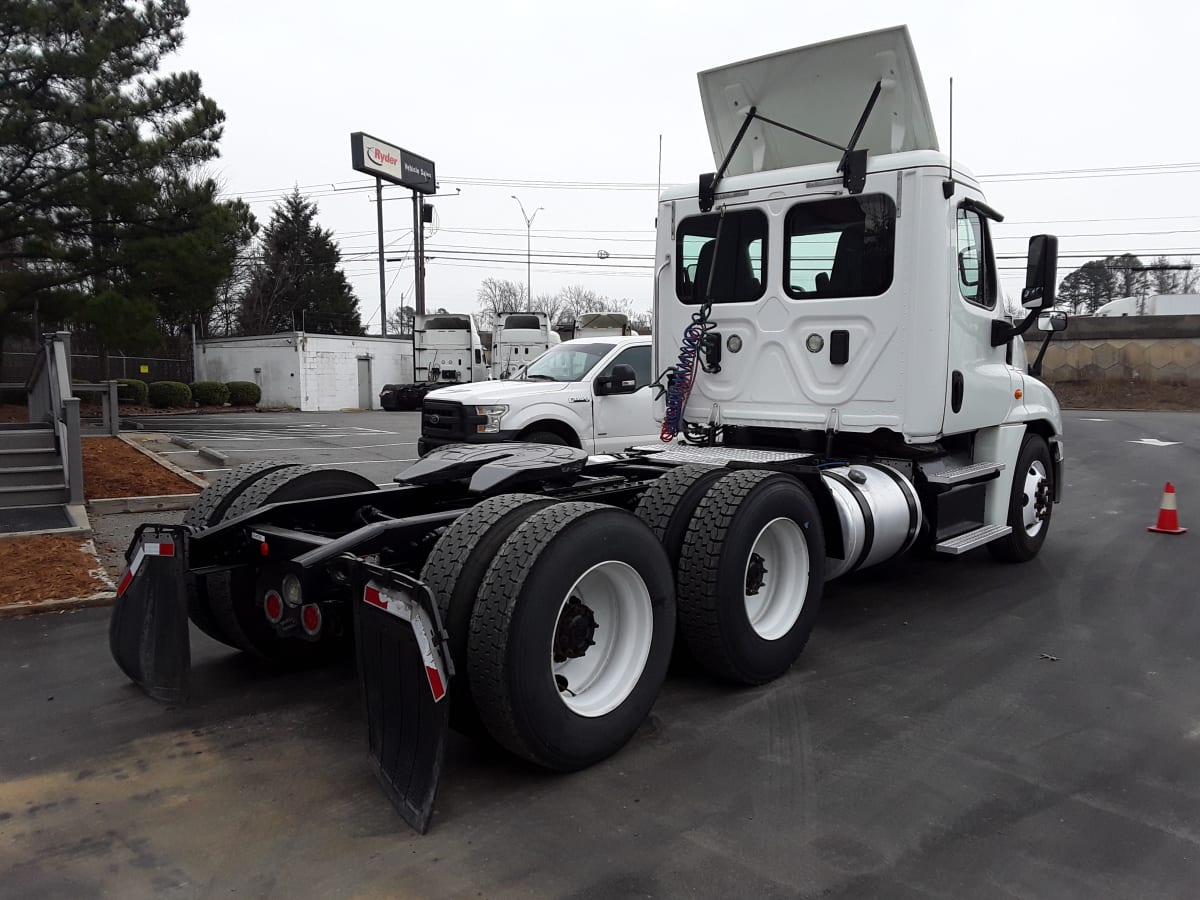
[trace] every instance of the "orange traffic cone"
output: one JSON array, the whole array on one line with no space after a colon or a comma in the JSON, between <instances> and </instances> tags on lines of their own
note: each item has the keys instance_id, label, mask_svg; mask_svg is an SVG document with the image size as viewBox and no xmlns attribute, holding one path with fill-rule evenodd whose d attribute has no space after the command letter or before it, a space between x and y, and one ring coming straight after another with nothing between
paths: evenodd
<instances>
[{"instance_id":1,"label":"orange traffic cone","mask_svg":"<svg viewBox=\"0 0 1200 900\"><path fill-rule=\"evenodd\" d=\"M1187 532L1186 528L1180 527L1178 518L1174 485L1167 481L1165 487L1156 525L1148 527L1147 531L1169 534L1181 534Z\"/></svg>"}]
</instances>

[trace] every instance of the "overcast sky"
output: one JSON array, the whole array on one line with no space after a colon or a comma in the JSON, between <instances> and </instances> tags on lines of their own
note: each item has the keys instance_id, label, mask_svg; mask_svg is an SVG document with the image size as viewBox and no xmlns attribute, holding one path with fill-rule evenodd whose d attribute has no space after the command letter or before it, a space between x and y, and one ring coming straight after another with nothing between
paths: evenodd
<instances>
[{"instance_id":1,"label":"overcast sky","mask_svg":"<svg viewBox=\"0 0 1200 900\"><path fill-rule=\"evenodd\" d=\"M493 2L391 3L362 0L284 5L256 0L192 0L184 49L166 68L195 69L228 118L215 173L231 194L243 196L264 223L273 201L296 185L318 202L320 224L334 231L370 331L379 327L373 181L351 170L349 133L361 130L434 160L443 197L435 200L438 227L427 240L427 304L474 311L478 286L488 275L524 282L526 230L514 193L535 216L533 250L576 255L532 267L535 295L578 283L648 310L660 133L663 185L688 181L714 168L696 85L697 71L766 53L901 23L910 29L943 149L948 139L948 78L955 83L954 156L980 176L1020 173L1019 178L984 179L989 201L1009 217L999 230L999 253L1021 255L1029 234L1047 231L1062 235L1060 276L1092 255L1133 251L1144 256L1200 250L1200 39L1200 13L1193 3L923 3L831 3L761 0L753 4L694 2ZM407 189L385 189L386 255L401 258L411 249L412 208ZM411 254L404 263L387 263L388 309L413 301ZM1100 177L1037 173L1118 167L1125 170ZM523 183L549 181L587 183L585 190ZM1152 175L1127 168L1167 165Z\"/></svg>"}]
</instances>

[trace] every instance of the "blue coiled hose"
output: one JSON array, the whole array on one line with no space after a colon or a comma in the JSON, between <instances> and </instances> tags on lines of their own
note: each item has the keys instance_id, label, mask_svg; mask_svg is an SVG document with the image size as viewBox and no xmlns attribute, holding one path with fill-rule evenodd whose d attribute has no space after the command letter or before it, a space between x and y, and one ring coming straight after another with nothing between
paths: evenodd
<instances>
[{"instance_id":1,"label":"blue coiled hose","mask_svg":"<svg viewBox=\"0 0 1200 900\"><path fill-rule=\"evenodd\" d=\"M677 361L670 371L665 403L666 407L660 435L661 442L672 442L681 429L684 409L694 381L697 365L699 349L705 335L716 325L708 319L712 305L704 304L692 317L691 322L685 329Z\"/></svg>"}]
</instances>

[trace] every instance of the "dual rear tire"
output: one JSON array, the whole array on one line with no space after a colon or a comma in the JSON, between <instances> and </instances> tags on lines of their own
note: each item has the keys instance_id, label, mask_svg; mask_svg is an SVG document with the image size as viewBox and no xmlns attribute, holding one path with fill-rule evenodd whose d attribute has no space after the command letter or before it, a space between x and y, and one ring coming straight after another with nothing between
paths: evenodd
<instances>
[{"instance_id":1,"label":"dual rear tire","mask_svg":"<svg viewBox=\"0 0 1200 900\"><path fill-rule=\"evenodd\" d=\"M451 721L459 730L487 734L511 752L553 770L581 769L609 756L625 744L648 715L663 682L670 659L675 625L674 581L666 554L645 525L624 510L592 503L553 503L535 495L505 495L487 499L459 517L439 539L422 573L437 602L448 631L456 670L451 693Z\"/></svg>"}]
</instances>

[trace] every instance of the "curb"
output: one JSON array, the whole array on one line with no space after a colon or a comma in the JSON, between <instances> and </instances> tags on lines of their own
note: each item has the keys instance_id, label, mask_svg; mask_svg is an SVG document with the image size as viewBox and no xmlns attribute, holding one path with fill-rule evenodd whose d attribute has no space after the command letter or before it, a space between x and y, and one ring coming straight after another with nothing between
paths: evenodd
<instances>
[{"instance_id":1,"label":"curb","mask_svg":"<svg viewBox=\"0 0 1200 900\"><path fill-rule=\"evenodd\" d=\"M170 471L202 489L208 486L208 482L196 475L180 467L142 446L137 442L123 435L116 435L120 440L156 462Z\"/></svg>"},{"instance_id":2,"label":"curb","mask_svg":"<svg viewBox=\"0 0 1200 900\"><path fill-rule=\"evenodd\" d=\"M141 513L172 510L188 510L199 496L198 492L185 494L96 499L87 502L87 507L91 513L98 515L129 513Z\"/></svg>"},{"instance_id":3,"label":"curb","mask_svg":"<svg viewBox=\"0 0 1200 900\"><path fill-rule=\"evenodd\" d=\"M5 605L0 605L0 619L21 617L52 612L67 612L85 608L112 606L116 596L115 591L101 591L85 597L57 600L34 601Z\"/></svg>"}]
</instances>

